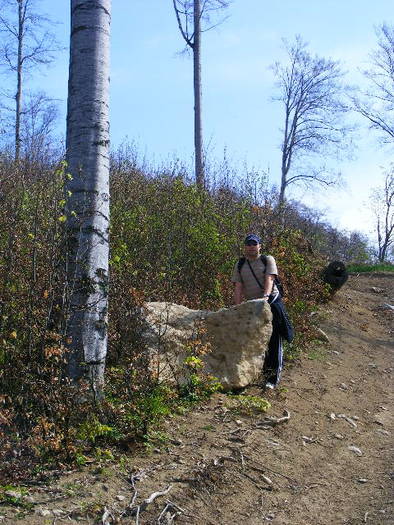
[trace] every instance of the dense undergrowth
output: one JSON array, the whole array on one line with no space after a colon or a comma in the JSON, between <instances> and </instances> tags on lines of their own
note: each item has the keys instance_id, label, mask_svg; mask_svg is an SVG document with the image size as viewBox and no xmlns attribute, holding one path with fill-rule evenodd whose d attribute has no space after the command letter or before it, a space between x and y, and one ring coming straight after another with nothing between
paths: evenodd
<instances>
[{"instance_id":1,"label":"dense undergrowth","mask_svg":"<svg viewBox=\"0 0 394 525\"><path fill-rule=\"evenodd\" d=\"M113 159L111 175L111 276L109 326L109 348L106 376L106 397L99 406L91 404L86 385L70 386L63 373L66 356L62 338L61 298L64 291L63 267L64 217L64 180L67 175L62 164L56 168L0 163L0 380L1 428L0 479L24 479L28 476L40 476L44 467L58 467L67 462L83 463L86 451L99 450L108 442L131 446L152 440L159 421L172 412L182 410L219 389L218 381L203 376L198 365L199 356L204 350L195 343L190 350L191 359L184 364L189 373L189 383L178 388L161 383L150 371L141 337L141 307L146 300L170 301L191 307L214 309L232 304L231 270L241 252L244 233L254 231L263 238L263 252L272 254L276 258L286 293L286 302L296 328L297 338L287 349L287 358L293 358L306 346L312 335L308 313L329 296L320 276L328 254L340 256L344 253L362 261L367 257L364 245L342 235L317 226L290 206L278 212L272 205L273 196L263 192L258 200L246 181L236 190L225 178L205 191L199 190L187 180L183 170L174 168L151 174L126 158Z\"/></svg>"}]
</instances>

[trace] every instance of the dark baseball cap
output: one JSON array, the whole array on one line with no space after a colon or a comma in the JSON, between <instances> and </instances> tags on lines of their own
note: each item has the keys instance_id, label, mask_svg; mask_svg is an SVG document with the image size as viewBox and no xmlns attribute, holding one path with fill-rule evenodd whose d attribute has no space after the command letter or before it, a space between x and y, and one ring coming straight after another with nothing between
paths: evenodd
<instances>
[{"instance_id":1,"label":"dark baseball cap","mask_svg":"<svg viewBox=\"0 0 394 525\"><path fill-rule=\"evenodd\" d=\"M246 244L250 241L254 241L258 243L259 244L261 244L261 240L259 236L254 234L248 234L245 239L244 244Z\"/></svg>"}]
</instances>

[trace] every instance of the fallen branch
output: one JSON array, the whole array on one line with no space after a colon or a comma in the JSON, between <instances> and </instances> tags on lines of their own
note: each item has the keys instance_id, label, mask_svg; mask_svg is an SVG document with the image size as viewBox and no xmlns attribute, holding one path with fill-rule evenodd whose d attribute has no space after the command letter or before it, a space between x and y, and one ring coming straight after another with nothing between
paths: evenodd
<instances>
[{"instance_id":1,"label":"fallen branch","mask_svg":"<svg viewBox=\"0 0 394 525\"><path fill-rule=\"evenodd\" d=\"M101 519L101 525L107 525L110 523L107 521L109 517L113 517L110 512L108 508L106 507L104 507L104 512Z\"/></svg>"},{"instance_id":2,"label":"fallen branch","mask_svg":"<svg viewBox=\"0 0 394 525\"><path fill-rule=\"evenodd\" d=\"M259 428L266 429L264 428L274 427L278 425L286 422L289 421L290 417L290 413L286 410L284 410L284 416L280 418L272 417L274 416L264 418L262 421L260 421L255 424L255 428Z\"/></svg>"},{"instance_id":3,"label":"fallen branch","mask_svg":"<svg viewBox=\"0 0 394 525\"><path fill-rule=\"evenodd\" d=\"M231 431L227 433L228 435L227 439L233 441L240 441L240 442L244 441L246 436L252 432L253 431L249 429L235 428L237 429Z\"/></svg>"},{"instance_id":4,"label":"fallen branch","mask_svg":"<svg viewBox=\"0 0 394 525\"><path fill-rule=\"evenodd\" d=\"M245 467L245 463L244 456L241 450L239 450L239 452L241 460L242 469L246 468Z\"/></svg>"},{"instance_id":5,"label":"fallen branch","mask_svg":"<svg viewBox=\"0 0 394 525\"><path fill-rule=\"evenodd\" d=\"M139 518L140 510L140 506L138 506L136 510L136 514L135 525L139 525Z\"/></svg>"},{"instance_id":6,"label":"fallen branch","mask_svg":"<svg viewBox=\"0 0 394 525\"><path fill-rule=\"evenodd\" d=\"M355 428L357 428L357 425L354 420L344 414L340 414L336 416L338 417L336 418L340 418L346 420L349 424Z\"/></svg>"},{"instance_id":7,"label":"fallen branch","mask_svg":"<svg viewBox=\"0 0 394 525\"><path fill-rule=\"evenodd\" d=\"M142 480L143 478L147 477L147 471L145 470L141 470L135 473L130 473L129 478L128 476L127 480L132 486L134 490L135 488L135 482L138 481ZM154 469L149 469L152 470Z\"/></svg>"},{"instance_id":8,"label":"fallen branch","mask_svg":"<svg viewBox=\"0 0 394 525\"><path fill-rule=\"evenodd\" d=\"M167 516L167 521L166 525L170 525L173 521L175 517L181 514L184 514L185 512L184 510L172 502L170 501L166 501L166 505L160 514L156 522L160 525L161 523L161 519L172 510L175 510L174 514L170 514L170 517Z\"/></svg>"},{"instance_id":9,"label":"fallen branch","mask_svg":"<svg viewBox=\"0 0 394 525\"><path fill-rule=\"evenodd\" d=\"M297 483L296 480L279 472L267 467L260 468L254 465L250 462L248 468L249 468L258 472L264 475L266 470L267 470L284 478L291 482L296 483ZM246 458L249 459L251 458Z\"/></svg>"},{"instance_id":10,"label":"fallen branch","mask_svg":"<svg viewBox=\"0 0 394 525\"><path fill-rule=\"evenodd\" d=\"M131 514L129 515L136 515L136 525L138 525L138 520L139 514L145 510L149 504L150 504L157 498L166 494L172 489L172 485L169 485L166 489L162 491L158 491L153 493L140 504L135 507L130 509L129 513Z\"/></svg>"},{"instance_id":11,"label":"fallen branch","mask_svg":"<svg viewBox=\"0 0 394 525\"><path fill-rule=\"evenodd\" d=\"M241 474L245 477L247 478L254 483L254 484L258 489L263 490L269 491L273 490L273 488L270 483L268 486L262 486L259 482L259 481L254 478L246 472L242 471Z\"/></svg>"},{"instance_id":12,"label":"fallen branch","mask_svg":"<svg viewBox=\"0 0 394 525\"><path fill-rule=\"evenodd\" d=\"M327 483L323 483L315 482L309 485L305 485L305 487L304 488L308 490L309 489L314 488L318 486L320 486L327 487Z\"/></svg>"}]
</instances>

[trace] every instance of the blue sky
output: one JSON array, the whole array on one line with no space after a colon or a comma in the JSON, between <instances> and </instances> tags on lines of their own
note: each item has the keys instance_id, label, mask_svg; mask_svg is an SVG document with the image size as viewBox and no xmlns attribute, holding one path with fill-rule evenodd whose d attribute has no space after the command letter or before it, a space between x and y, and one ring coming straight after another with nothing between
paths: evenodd
<instances>
[{"instance_id":1,"label":"blue sky","mask_svg":"<svg viewBox=\"0 0 394 525\"><path fill-rule=\"evenodd\" d=\"M203 90L203 127L205 140L212 158L222 158L224 149L235 163L241 165L246 160L249 166L261 170L269 170L271 184L279 181L281 125L283 119L280 105L270 100L274 93L274 80L269 65L284 57L282 38L292 39L299 33L310 45L310 50L320 55L340 60L349 73L348 82L357 84L363 80L358 69L366 67L369 53L377 45L374 27L385 21L392 24L393 0L235 0L228 11L229 19L217 28L204 34L202 68ZM178 55L184 46L176 23L171 0L112 0L111 104L111 139L113 147L127 139L136 143L142 155L159 163L175 158L191 163L193 151L193 117L192 62L190 57ZM392 150L382 150L371 132L360 130L356 141L358 148L353 159L336 164L347 184L343 189L326 191L292 190L288 196L302 199L305 204L326 210L328 219L336 227L369 233L373 227L369 210L364 204L371 188L380 182L381 167L390 164ZM33 83L63 101L59 129L64 133L68 64L68 55L66 51L44 75L36 75ZM69 27L69 2L65 0L40 0L40 6L52 19L62 23L55 27L59 40L67 47Z\"/></svg>"}]
</instances>

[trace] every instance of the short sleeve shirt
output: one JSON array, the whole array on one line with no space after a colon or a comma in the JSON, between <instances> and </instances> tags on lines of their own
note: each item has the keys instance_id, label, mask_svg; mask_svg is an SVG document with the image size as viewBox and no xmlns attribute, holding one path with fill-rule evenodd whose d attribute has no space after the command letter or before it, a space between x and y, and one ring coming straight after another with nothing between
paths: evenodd
<instances>
[{"instance_id":1,"label":"short sleeve shirt","mask_svg":"<svg viewBox=\"0 0 394 525\"><path fill-rule=\"evenodd\" d=\"M232 281L233 283L240 282L243 286L243 292L246 300L262 298L264 292L254 277L249 265L252 267L257 278L264 288L265 274L273 275L277 275L278 273L275 259L269 255L266 258L266 268L260 256L254 260L250 260L246 259L244 264L242 265L241 272L238 271L238 260L233 268ZM273 292L277 292L277 289L274 283L273 288Z\"/></svg>"}]
</instances>

